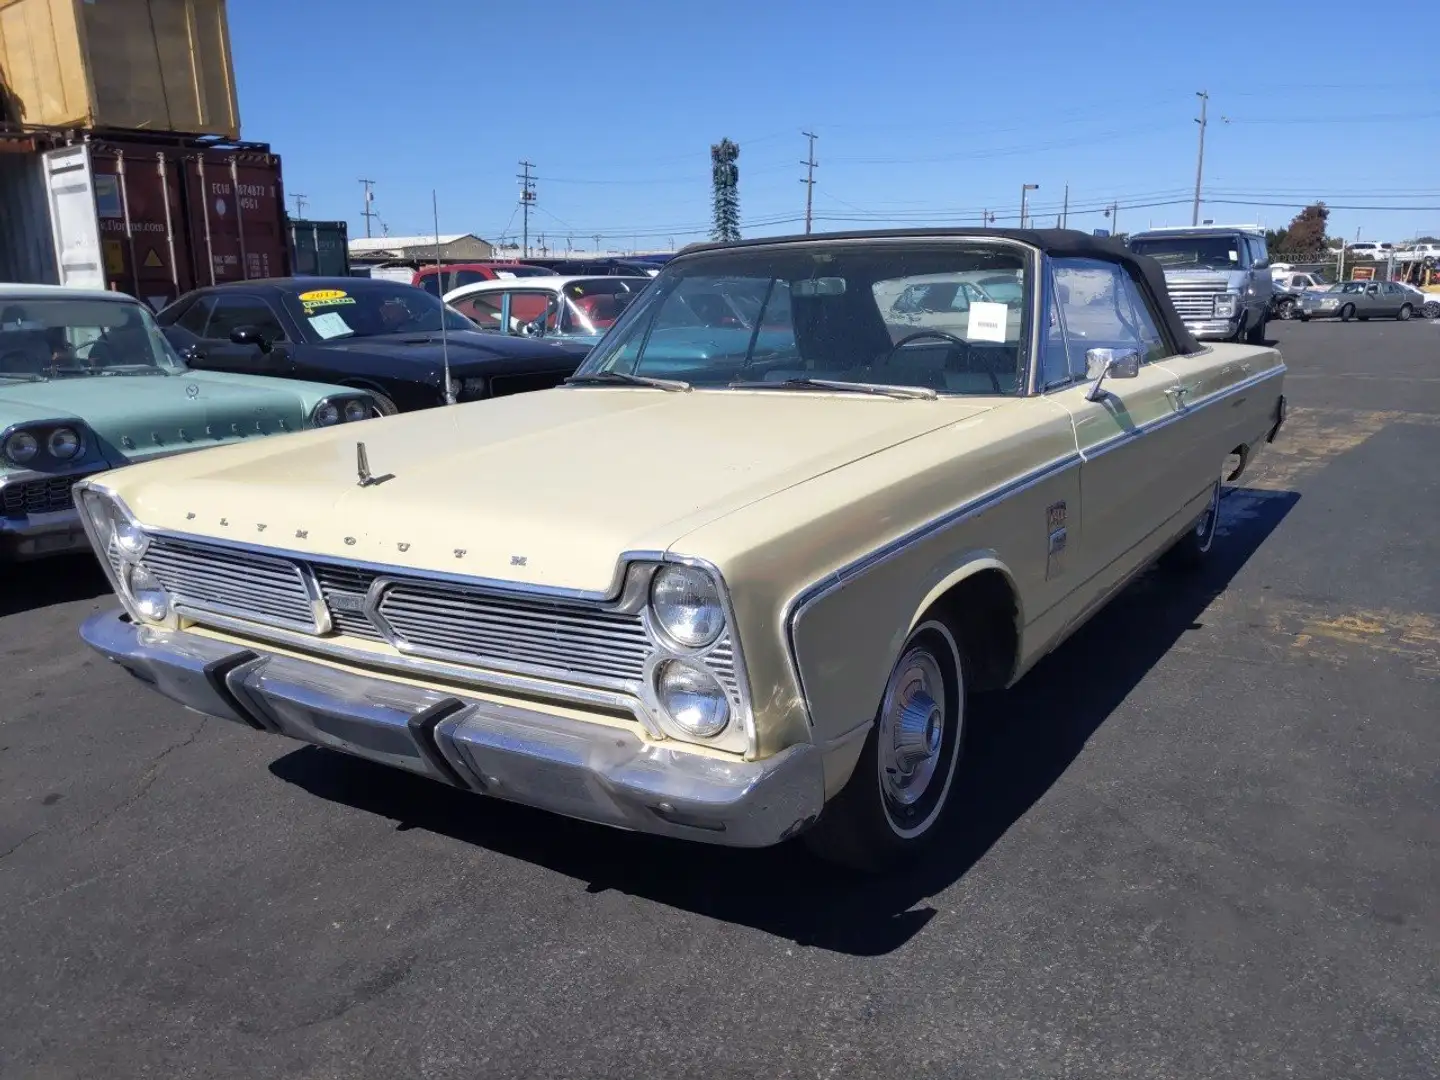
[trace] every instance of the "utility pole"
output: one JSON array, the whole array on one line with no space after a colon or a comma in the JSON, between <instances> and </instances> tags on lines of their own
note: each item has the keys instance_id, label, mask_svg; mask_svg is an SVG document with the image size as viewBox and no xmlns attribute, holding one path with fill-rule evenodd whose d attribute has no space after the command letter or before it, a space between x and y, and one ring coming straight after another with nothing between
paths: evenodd
<instances>
[{"instance_id":1,"label":"utility pole","mask_svg":"<svg viewBox=\"0 0 1440 1080\"><path fill-rule=\"evenodd\" d=\"M814 177L814 170L817 166L814 149L817 136L813 133L802 131L802 135L808 139L808 155L807 160L800 162L807 167L807 176L800 181L806 185L805 234L810 234L812 230L812 216Z\"/></svg>"},{"instance_id":2,"label":"utility pole","mask_svg":"<svg viewBox=\"0 0 1440 1080\"><path fill-rule=\"evenodd\" d=\"M373 188L376 181L369 179L361 179L357 182L362 184L364 191L364 208L361 212L365 222L365 234L367 238L372 237L371 220L379 216L372 210L373 202Z\"/></svg>"},{"instance_id":3,"label":"utility pole","mask_svg":"<svg viewBox=\"0 0 1440 1080\"><path fill-rule=\"evenodd\" d=\"M304 219L304 208L308 201L308 196L300 193L293 193L290 197L294 199L296 204L296 215L297 219Z\"/></svg>"},{"instance_id":4,"label":"utility pole","mask_svg":"<svg viewBox=\"0 0 1440 1080\"><path fill-rule=\"evenodd\" d=\"M1195 120L1199 126L1199 136L1196 179L1192 215L1192 227L1198 225L1199 219L1205 138L1207 119L1208 91L1198 91L1195 95L1201 99L1200 116Z\"/></svg>"},{"instance_id":5,"label":"utility pole","mask_svg":"<svg viewBox=\"0 0 1440 1080\"><path fill-rule=\"evenodd\" d=\"M1020 228L1024 229L1026 225L1026 205L1028 192L1032 190L1038 190L1040 185L1036 184L1022 184L1022 195L1020 209Z\"/></svg>"},{"instance_id":6,"label":"utility pole","mask_svg":"<svg viewBox=\"0 0 1440 1080\"><path fill-rule=\"evenodd\" d=\"M1068 225L1068 182L1064 189L1064 197L1059 228L1066 228Z\"/></svg>"},{"instance_id":7,"label":"utility pole","mask_svg":"<svg viewBox=\"0 0 1440 1080\"><path fill-rule=\"evenodd\" d=\"M522 257L529 257L529 219L531 206L536 202L536 196L534 179L530 173L535 166L527 160L523 160L519 163L522 168L522 174L517 174L517 178L522 180L521 202L523 211Z\"/></svg>"},{"instance_id":8,"label":"utility pole","mask_svg":"<svg viewBox=\"0 0 1440 1080\"><path fill-rule=\"evenodd\" d=\"M600 234L595 234L591 237L594 241L596 255L600 254L600 244L602 238Z\"/></svg>"}]
</instances>

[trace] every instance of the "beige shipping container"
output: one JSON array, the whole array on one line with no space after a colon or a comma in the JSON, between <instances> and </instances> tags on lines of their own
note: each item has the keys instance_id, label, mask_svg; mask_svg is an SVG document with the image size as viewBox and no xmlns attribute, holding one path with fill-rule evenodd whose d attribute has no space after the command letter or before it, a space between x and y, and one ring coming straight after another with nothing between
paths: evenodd
<instances>
[{"instance_id":1,"label":"beige shipping container","mask_svg":"<svg viewBox=\"0 0 1440 1080\"><path fill-rule=\"evenodd\" d=\"M0 0L0 118L23 124L65 127L142 129L239 137L239 118L231 58L225 0Z\"/></svg>"}]
</instances>

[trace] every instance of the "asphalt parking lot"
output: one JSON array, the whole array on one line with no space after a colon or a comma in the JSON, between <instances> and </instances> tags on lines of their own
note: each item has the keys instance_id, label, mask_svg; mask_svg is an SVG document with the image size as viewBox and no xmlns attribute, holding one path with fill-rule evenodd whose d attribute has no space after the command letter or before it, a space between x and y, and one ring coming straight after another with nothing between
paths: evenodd
<instances>
[{"instance_id":1,"label":"asphalt parking lot","mask_svg":"<svg viewBox=\"0 0 1440 1080\"><path fill-rule=\"evenodd\" d=\"M740 852L660 842L482 800L367 764L199 717L164 702L82 648L75 626L109 601L101 573L84 559L0 570L0 1049L0 1075L8 1077L866 1077L1436 1077L1440 1061L1440 323L1273 324L1289 366L1290 424L1224 504L1223 557L1202 579L1147 575L981 718L947 843L925 867L896 878L859 882L814 863L799 847Z\"/></svg>"}]
</instances>

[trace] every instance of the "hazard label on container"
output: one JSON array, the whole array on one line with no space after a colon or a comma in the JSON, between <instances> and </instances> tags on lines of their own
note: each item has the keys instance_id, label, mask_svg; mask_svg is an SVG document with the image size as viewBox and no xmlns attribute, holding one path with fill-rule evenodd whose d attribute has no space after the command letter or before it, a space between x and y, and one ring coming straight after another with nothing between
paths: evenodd
<instances>
[{"instance_id":1,"label":"hazard label on container","mask_svg":"<svg viewBox=\"0 0 1440 1080\"><path fill-rule=\"evenodd\" d=\"M124 271L124 252L122 243L118 240L103 240L104 260L107 274L114 275L122 275Z\"/></svg>"},{"instance_id":2,"label":"hazard label on container","mask_svg":"<svg viewBox=\"0 0 1440 1080\"><path fill-rule=\"evenodd\" d=\"M151 247L143 262L144 267L155 269L164 267L157 249Z\"/></svg>"}]
</instances>

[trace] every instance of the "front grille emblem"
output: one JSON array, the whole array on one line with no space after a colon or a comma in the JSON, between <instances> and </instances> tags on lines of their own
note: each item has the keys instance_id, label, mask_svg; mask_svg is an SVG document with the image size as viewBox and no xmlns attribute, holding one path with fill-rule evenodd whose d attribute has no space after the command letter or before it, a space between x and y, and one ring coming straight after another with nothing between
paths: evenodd
<instances>
[{"instance_id":1,"label":"front grille emblem","mask_svg":"<svg viewBox=\"0 0 1440 1080\"><path fill-rule=\"evenodd\" d=\"M357 442L357 464L358 484L362 487L374 486L393 478L393 474L387 474L376 476L372 474L369 465L366 447L363 442Z\"/></svg>"}]
</instances>

